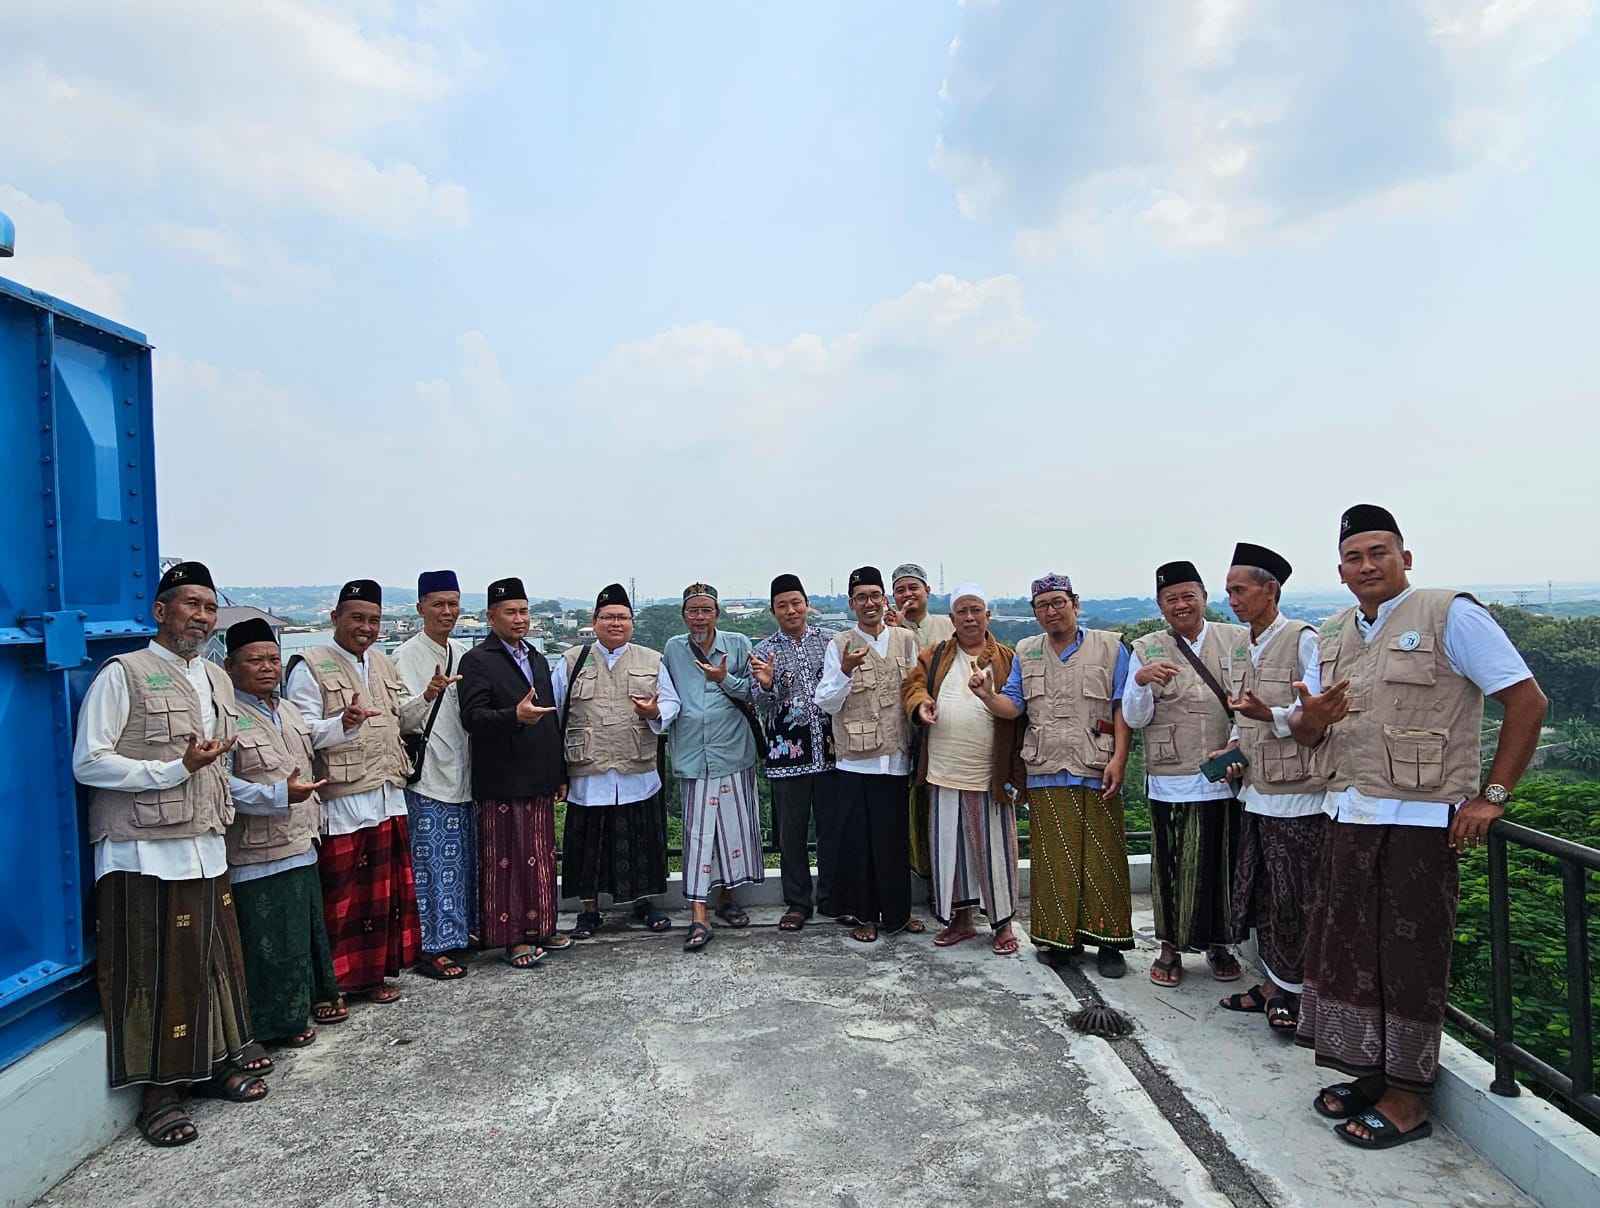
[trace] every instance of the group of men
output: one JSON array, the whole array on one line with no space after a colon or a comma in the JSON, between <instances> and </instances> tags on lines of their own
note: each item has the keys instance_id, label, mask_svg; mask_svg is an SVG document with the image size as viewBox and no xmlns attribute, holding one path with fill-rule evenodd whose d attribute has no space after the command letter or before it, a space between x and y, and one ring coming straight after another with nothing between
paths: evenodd
<instances>
[{"instance_id":1,"label":"group of men","mask_svg":"<svg viewBox=\"0 0 1600 1208\"><path fill-rule=\"evenodd\" d=\"M221 668L200 655L217 621L216 590L204 565L182 562L160 580L149 647L108 660L82 702L73 769L89 790L111 1085L145 1087L139 1126L153 1145L182 1145L198 1136L182 1092L253 1102L267 1094L268 1045L304 1046L348 1016L347 997L393 1003L401 969L459 981L471 949L500 949L518 971L597 933L603 895L651 931L669 931L665 769L679 782L688 952L710 943L713 925L749 926L735 891L765 877L756 769L770 782L785 909L778 929L799 932L816 913L840 921L857 942L927 928L914 913L910 869L925 877L940 948L975 939L981 910L998 956L1018 951L1018 806L1027 805L1032 863L1029 937L1042 960L1094 949L1100 974L1121 977L1134 936L1121 794L1134 730L1141 730L1151 813L1157 984L1177 986L1184 952L1201 953L1219 982L1243 976L1232 946L1255 931L1266 978L1221 1006L1256 1014L1353 1080L1325 1088L1312 1104L1348 1142L1375 1149L1426 1136L1448 975L1459 851L1482 841L1535 748L1545 698L1489 613L1467 594L1410 587L1411 555L1387 510L1358 504L1341 517L1339 574L1358 602L1317 628L1278 611L1289 562L1258 544L1236 546L1225 585L1237 625L1208 618L1209 593L1192 561L1163 564L1154 581L1164 627L1133 642L1083 625L1071 579L1049 571L1030 584L1038 632L1010 647L991 634L988 595L976 582L956 585L947 617L929 614L927 574L916 564L849 574L850 627L819 630L800 578L783 573L770 584L776 631L758 643L721 627L717 589L697 581L682 592L684 632L658 652L633 643L633 603L616 583L595 599L593 638L550 662L528 642L529 596L515 577L488 586L489 637L468 649L451 637L462 607L454 572L424 572L417 582L422 630L388 658L377 646L383 598L376 582L356 579L340 589L330 643L297 653L285 670L273 630L261 619L230 626ZM1498 749L1481 792L1479 734L1485 694L1505 707ZM557 931L560 892L582 902L572 929ZM554 815L566 801L559 870Z\"/></svg>"}]
</instances>

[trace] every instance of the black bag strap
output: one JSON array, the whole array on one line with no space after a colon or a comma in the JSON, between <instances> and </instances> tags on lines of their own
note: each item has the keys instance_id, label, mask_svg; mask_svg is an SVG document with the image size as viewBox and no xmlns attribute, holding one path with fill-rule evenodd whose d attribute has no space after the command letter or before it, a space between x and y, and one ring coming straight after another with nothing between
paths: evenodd
<instances>
[{"instance_id":1,"label":"black bag strap","mask_svg":"<svg viewBox=\"0 0 1600 1208\"><path fill-rule=\"evenodd\" d=\"M1217 697L1230 721L1234 719L1234 712L1227 694L1199 657L1195 654L1186 640L1174 630L1169 630L1178 651L1192 667L1204 683Z\"/></svg>"},{"instance_id":2,"label":"black bag strap","mask_svg":"<svg viewBox=\"0 0 1600 1208\"><path fill-rule=\"evenodd\" d=\"M590 654L593 642L584 642L581 647L580 652L567 679L566 691L567 701L566 706L560 710L560 730L563 735L566 727L567 719L570 715L570 704L573 687Z\"/></svg>"},{"instance_id":3,"label":"black bag strap","mask_svg":"<svg viewBox=\"0 0 1600 1208\"><path fill-rule=\"evenodd\" d=\"M723 681L717 681L717 686L722 693L742 714L751 728L757 749L758 761L764 760L766 749L766 737L765 730L754 707L750 702L742 700L729 693ZM685 635L687 644L696 659L703 664L712 666L709 654L703 651L691 636Z\"/></svg>"},{"instance_id":4,"label":"black bag strap","mask_svg":"<svg viewBox=\"0 0 1600 1208\"><path fill-rule=\"evenodd\" d=\"M422 746L425 751L438 716L446 693L442 691L435 699L427 721L422 733ZM447 648L447 661L444 674L447 678L453 672L454 649L447 636L446 642Z\"/></svg>"}]
</instances>

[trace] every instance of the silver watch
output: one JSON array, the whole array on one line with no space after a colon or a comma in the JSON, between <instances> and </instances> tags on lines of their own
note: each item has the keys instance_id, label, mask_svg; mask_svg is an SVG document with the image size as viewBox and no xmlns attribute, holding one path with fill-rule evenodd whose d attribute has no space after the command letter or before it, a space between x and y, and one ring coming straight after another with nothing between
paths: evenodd
<instances>
[{"instance_id":1,"label":"silver watch","mask_svg":"<svg viewBox=\"0 0 1600 1208\"><path fill-rule=\"evenodd\" d=\"M1481 794L1486 801L1495 806L1504 806L1510 797L1510 790L1502 785L1493 783L1486 786Z\"/></svg>"}]
</instances>

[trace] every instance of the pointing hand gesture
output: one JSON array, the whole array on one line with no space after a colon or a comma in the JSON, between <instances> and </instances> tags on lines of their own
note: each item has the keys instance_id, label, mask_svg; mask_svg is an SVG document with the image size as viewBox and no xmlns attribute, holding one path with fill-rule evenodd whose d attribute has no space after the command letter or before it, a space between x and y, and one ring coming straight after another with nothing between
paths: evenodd
<instances>
[{"instance_id":1,"label":"pointing hand gesture","mask_svg":"<svg viewBox=\"0 0 1600 1208\"><path fill-rule=\"evenodd\" d=\"M841 669L846 675L850 675L865 662L868 655L868 649L865 645L857 647L852 644L847 644L840 656Z\"/></svg>"},{"instance_id":2,"label":"pointing hand gesture","mask_svg":"<svg viewBox=\"0 0 1600 1208\"><path fill-rule=\"evenodd\" d=\"M658 701L658 694L653 694L648 697L631 696L630 699L636 712L640 717L648 719L656 719L660 717L660 711Z\"/></svg>"},{"instance_id":3,"label":"pointing hand gesture","mask_svg":"<svg viewBox=\"0 0 1600 1208\"><path fill-rule=\"evenodd\" d=\"M1293 688L1298 698L1302 716L1308 722L1314 726L1325 729L1344 719L1349 711L1348 691L1351 681L1345 678L1320 694L1311 694L1305 682L1294 682Z\"/></svg>"},{"instance_id":4,"label":"pointing hand gesture","mask_svg":"<svg viewBox=\"0 0 1600 1208\"><path fill-rule=\"evenodd\" d=\"M774 674L773 662L769 660L764 660L752 653L749 663L751 671L762 688L770 690L773 684Z\"/></svg>"},{"instance_id":5,"label":"pointing hand gesture","mask_svg":"<svg viewBox=\"0 0 1600 1208\"><path fill-rule=\"evenodd\" d=\"M342 726L347 733L358 729L367 719L379 716L379 711L365 708L360 703L360 696L358 692L353 694L351 702L342 712L341 716Z\"/></svg>"},{"instance_id":6,"label":"pointing hand gesture","mask_svg":"<svg viewBox=\"0 0 1600 1208\"><path fill-rule=\"evenodd\" d=\"M302 771L297 767L292 770L287 781L287 793L288 801L292 804L297 804L304 801L328 783L326 779L321 779L310 782L303 782L298 779Z\"/></svg>"},{"instance_id":7,"label":"pointing hand gesture","mask_svg":"<svg viewBox=\"0 0 1600 1208\"><path fill-rule=\"evenodd\" d=\"M1237 698L1230 698L1229 704L1236 714L1258 722L1270 722L1274 719L1271 708L1259 699L1255 692L1246 692Z\"/></svg>"},{"instance_id":8,"label":"pointing hand gesture","mask_svg":"<svg viewBox=\"0 0 1600 1208\"><path fill-rule=\"evenodd\" d=\"M196 735L190 734L182 761L186 769L192 774L216 761L234 745L235 739L218 740L214 739L197 741Z\"/></svg>"},{"instance_id":9,"label":"pointing hand gesture","mask_svg":"<svg viewBox=\"0 0 1600 1208\"><path fill-rule=\"evenodd\" d=\"M696 664L708 680L720 684L725 680L728 674L727 661L727 655L723 654L716 665L709 664L696 659Z\"/></svg>"},{"instance_id":10,"label":"pointing hand gesture","mask_svg":"<svg viewBox=\"0 0 1600 1208\"><path fill-rule=\"evenodd\" d=\"M1155 682L1163 687L1180 673L1180 668L1174 663L1164 660L1156 660L1145 666L1142 666L1135 676L1135 681L1142 686Z\"/></svg>"},{"instance_id":11,"label":"pointing hand gesture","mask_svg":"<svg viewBox=\"0 0 1600 1208\"><path fill-rule=\"evenodd\" d=\"M459 674L444 676L442 666L436 665L434 673L423 693L424 699L431 702L452 685L461 681L463 677Z\"/></svg>"},{"instance_id":12,"label":"pointing hand gesture","mask_svg":"<svg viewBox=\"0 0 1600 1208\"><path fill-rule=\"evenodd\" d=\"M536 703L535 690L531 685L526 695L518 703L515 710L517 720L524 724L533 724L543 717L556 712L554 706L541 706Z\"/></svg>"}]
</instances>

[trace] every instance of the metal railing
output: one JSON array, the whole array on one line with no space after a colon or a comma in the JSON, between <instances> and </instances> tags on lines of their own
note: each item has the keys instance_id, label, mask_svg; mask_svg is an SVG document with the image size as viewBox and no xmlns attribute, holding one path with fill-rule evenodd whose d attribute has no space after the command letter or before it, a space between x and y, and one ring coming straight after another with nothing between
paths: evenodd
<instances>
[{"instance_id":1,"label":"metal railing","mask_svg":"<svg viewBox=\"0 0 1600 1208\"><path fill-rule=\"evenodd\" d=\"M1586 904L1588 873L1600 870L1600 850L1501 819L1490 828L1486 850L1489 884L1492 1027L1451 1005L1446 1005L1446 1019L1488 1047L1496 1069L1490 1090L1506 1097L1521 1094L1515 1075L1518 1070L1553 1093L1593 1121L1600 1121L1600 1095L1595 1094L1593 1030L1588 922ZM1510 843L1554 857L1560 864L1566 944L1567 1000L1570 1040L1567 1072L1561 1071L1516 1042L1514 1031L1508 849Z\"/></svg>"}]
</instances>

